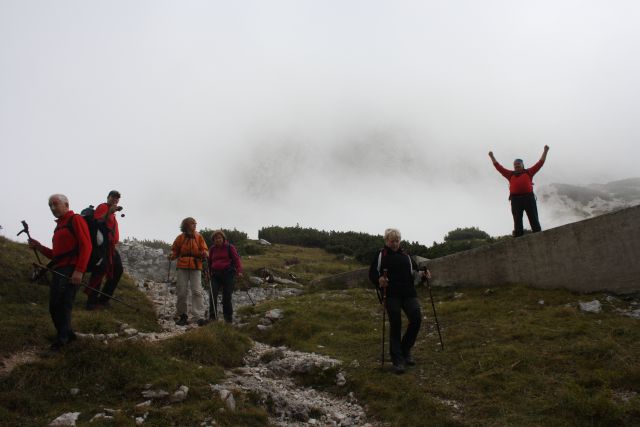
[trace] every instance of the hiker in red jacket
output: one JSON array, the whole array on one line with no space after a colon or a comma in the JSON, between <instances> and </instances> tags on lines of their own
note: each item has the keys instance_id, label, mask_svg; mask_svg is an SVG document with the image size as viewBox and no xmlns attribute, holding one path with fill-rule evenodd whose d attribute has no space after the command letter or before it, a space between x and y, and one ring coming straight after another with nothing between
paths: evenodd
<instances>
[{"instance_id":1,"label":"hiker in red jacket","mask_svg":"<svg viewBox=\"0 0 640 427\"><path fill-rule=\"evenodd\" d=\"M109 243L107 250L106 265L100 270L93 272L89 283L89 287L100 291L105 295L100 295L96 292L91 291L88 287L84 289L88 296L86 306L87 310L109 307L109 297L113 295L116 288L123 273L123 267L120 255L116 248L116 246L119 241L119 228L115 213L121 209L118 205L121 195L117 190L113 190L108 193L107 201L97 206L94 212L94 219L105 224L108 231L106 237ZM106 274L107 279L101 291L102 281Z\"/></svg>"},{"instance_id":2,"label":"hiker in red jacket","mask_svg":"<svg viewBox=\"0 0 640 427\"><path fill-rule=\"evenodd\" d=\"M244 277L241 261L235 246L228 242L225 233L221 230L215 230L212 235L213 244L209 250L209 255L208 260L209 264L213 295L213 312L217 314L217 299L221 287L222 289L222 303L224 320L228 323L231 323L233 318L232 295L234 290L234 279L236 275L240 278Z\"/></svg>"},{"instance_id":3,"label":"hiker in red jacket","mask_svg":"<svg viewBox=\"0 0 640 427\"><path fill-rule=\"evenodd\" d=\"M494 166L509 182L511 209L514 222L514 229L513 234L515 238L524 235L523 224L523 212L526 212L532 231L533 232L538 232L542 230L539 222L536 200L533 190L533 185L532 178L541 168L545 163L547 154L549 150L549 146L545 144L543 153L539 161L530 168L525 169L524 164L522 159L514 159L514 170L509 170L503 167L495 158L491 150L488 154Z\"/></svg>"},{"instance_id":4,"label":"hiker in red jacket","mask_svg":"<svg viewBox=\"0 0 640 427\"><path fill-rule=\"evenodd\" d=\"M49 309L57 334L56 340L51 346L51 350L58 351L67 343L77 338L71 326L71 314L77 288L81 281L91 254L92 245L88 228L86 222L69 208L68 198L61 194L55 194L49 197L49 207L57 222L52 239L52 249L44 246L35 239L29 239L28 243L30 248L35 249L51 260L52 269L61 275L54 274L50 286Z\"/></svg>"}]
</instances>

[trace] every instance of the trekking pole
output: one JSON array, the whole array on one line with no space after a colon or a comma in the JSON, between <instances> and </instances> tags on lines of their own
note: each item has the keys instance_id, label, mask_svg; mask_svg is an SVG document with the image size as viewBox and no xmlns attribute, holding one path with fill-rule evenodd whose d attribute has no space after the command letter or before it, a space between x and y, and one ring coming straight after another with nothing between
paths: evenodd
<instances>
[{"instance_id":1,"label":"trekking pole","mask_svg":"<svg viewBox=\"0 0 640 427\"><path fill-rule=\"evenodd\" d=\"M385 356L385 342L386 320L386 307L387 303L386 299L387 297L386 290L386 286L382 288L382 310L383 314L382 321L382 331L381 354L381 368L384 368ZM388 285L388 270L384 268L383 272L383 276Z\"/></svg>"},{"instance_id":2,"label":"trekking pole","mask_svg":"<svg viewBox=\"0 0 640 427\"><path fill-rule=\"evenodd\" d=\"M444 351L444 346L441 334L441 332L437 316L435 307L432 293L429 279L425 276L426 281L429 294L434 315L435 322L436 324L440 342L442 350Z\"/></svg>"},{"instance_id":3,"label":"trekking pole","mask_svg":"<svg viewBox=\"0 0 640 427\"><path fill-rule=\"evenodd\" d=\"M18 236L23 233L26 233L29 240L31 240L31 237L29 231L29 227L26 221L25 220L21 221L21 222L23 226L23 230L22 230L15 236ZM33 248L34 254L35 254L39 264L42 264L41 260L37 251L36 248Z\"/></svg>"},{"instance_id":4,"label":"trekking pole","mask_svg":"<svg viewBox=\"0 0 640 427\"><path fill-rule=\"evenodd\" d=\"M206 259L203 259L203 267L205 278L205 282L208 282L209 288L209 297L210 295L209 306L210 311L209 314L209 318L212 319L217 320L218 315L217 310L217 301L214 301L213 291L212 286L213 288L213 283L210 276L208 262L205 266Z\"/></svg>"},{"instance_id":5,"label":"trekking pole","mask_svg":"<svg viewBox=\"0 0 640 427\"><path fill-rule=\"evenodd\" d=\"M170 281L171 263L173 262L169 258L168 269L166 284L166 291L164 295L163 318L164 316L166 319L167 313L167 304L168 294L171 292L169 291Z\"/></svg>"},{"instance_id":6,"label":"trekking pole","mask_svg":"<svg viewBox=\"0 0 640 427\"><path fill-rule=\"evenodd\" d=\"M252 298L249 292L248 287L245 289L244 289L248 296L252 304L252 306L255 306L255 303Z\"/></svg>"},{"instance_id":7,"label":"trekking pole","mask_svg":"<svg viewBox=\"0 0 640 427\"><path fill-rule=\"evenodd\" d=\"M93 292L95 292L101 295L118 302L122 304L139 312L140 309L131 305L120 299L105 293L96 289L94 289L84 282L80 282L80 285ZM34 267L49 271L59 276L68 280L71 280L71 277L63 274L53 269L43 265L37 263L33 263Z\"/></svg>"}]
</instances>

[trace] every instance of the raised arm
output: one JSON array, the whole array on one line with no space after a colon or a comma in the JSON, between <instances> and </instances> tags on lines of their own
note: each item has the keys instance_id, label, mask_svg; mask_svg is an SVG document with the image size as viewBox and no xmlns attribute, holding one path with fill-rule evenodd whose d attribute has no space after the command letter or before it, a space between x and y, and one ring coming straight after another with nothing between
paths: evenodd
<instances>
[{"instance_id":1,"label":"raised arm","mask_svg":"<svg viewBox=\"0 0 640 427\"><path fill-rule=\"evenodd\" d=\"M491 151L490 150L488 154L490 158L493 163L498 163L494 156L493 152Z\"/></svg>"},{"instance_id":2,"label":"raised arm","mask_svg":"<svg viewBox=\"0 0 640 427\"><path fill-rule=\"evenodd\" d=\"M503 167L495 158L492 151L489 151L489 156L493 164L497 171L507 179L509 179L513 172Z\"/></svg>"},{"instance_id":3,"label":"raised arm","mask_svg":"<svg viewBox=\"0 0 640 427\"><path fill-rule=\"evenodd\" d=\"M528 169L530 175L532 176L536 174L542 167L544 164L546 160L547 153L549 149L548 145L546 145L545 144L543 153L541 157L538 162Z\"/></svg>"},{"instance_id":4,"label":"raised arm","mask_svg":"<svg viewBox=\"0 0 640 427\"><path fill-rule=\"evenodd\" d=\"M545 145L544 148L543 153L540 159L540 160L543 164L546 160L547 154L549 150L549 146L547 145Z\"/></svg>"}]
</instances>

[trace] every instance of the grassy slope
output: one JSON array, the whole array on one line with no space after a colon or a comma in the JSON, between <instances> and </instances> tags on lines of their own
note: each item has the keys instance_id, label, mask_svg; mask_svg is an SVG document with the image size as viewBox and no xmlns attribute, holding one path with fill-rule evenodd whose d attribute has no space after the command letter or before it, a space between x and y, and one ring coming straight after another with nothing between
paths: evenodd
<instances>
[{"instance_id":1,"label":"grassy slope","mask_svg":"<svg viewBox=\"0 0 640 427\"><path fill-rule=\"evenodd\" d=\"M567 292L535 290L522 287L500 287L485 295L484 289L435 289L434 294L445 341L445 352L440 351L427 292L419 289L423 310L428 319L421 332L414 354L419 365L400 377L380 368L381 309L371 290L366 288L310 292L302 296L269 302L242 310L251 320L241 332L217 323L158 345L128 343L107 346L89 342L78 342L63 355L22 366L0 381L0 424L27 424L42 425L68 409L82 411L81 424L103 407L122 408L127 416L142 412L134 407L145 384L172 391L183 383L191 387L188 401L165 410L154 403L145 425L195 425L212 416L222 425L266 425L266 414L247 399L238 402L242 410L232 414L218 412L222 404L211 396L208 385L222 378L223 369L238 365L248 345L246 335L277 345L284 344L296 349L324 353L344 360L349 383L341 389L333 385L333 376L322 372L300 379L344 396L352 390L361 403L368 405L369 414L395 425L475 425L479 426L596 425L634 425L640 413L640 397L625 401L621 396L640 389L640 332L637 320L620 316L608 302L602 314L580 313L575 307L580 296ZM0 239L0 312L6 320L0 330L3 355L26 347L48 345L47 336L53 333L46 307L47 289L28 284L29 263L33 255L24 246ZM267 254L244 259L247 270L268 267L281 273L291 271L306 281L323 274L344 271L359 265L337 260L323 251L278 245L268 248ZM74 325L78 331L112 332L122 320L144 331L156 328L150 306L129 282L118 295L145 306L141 315L135 317L125 306L97 313L74 310ZM265 311L275 307L284 309L286 317L269 332L259 332L254 326ZM285 259L299 259L300 263L284 270ZM74 386L82 391L75 397L67 392ZM603 295L583 296L583 300L598 298L604 302ZM456 401L462 409L457 410L445 401ZM128 425L130 419L122 415L120 425ZM85 302L81 294L77 303Z\"/></svg>"},{"instance_id":2,"label":"grassy slope","mask_svg":"<svg viewBox=\"0 0 640 427\"><path fill-rule=\"evenodd\" d=\"M121 341L107 345L92 340L82 340L70 344L62 354L40 358L35 362L19 366L9 376L0 378L0 426L43 426L64 412L81 411L79 424L84 425L95 414L107 407L124 411L118 416L118 425L133 425L132 416L150 412L145 425L155 426L178 425L197 425L205 419L215 419L223 425L267 425L267 415L263 410L237 396L238 404L242 411L220 413L223 403L213 398L209 385L224 378L224 369L240 365L243 355L250 346L249 340L233 328L223 324L215 324L158 344ZM54 330L48 312L48 287L28 283L34 254L25 246L0 237L0 315L4 320L0 329L1 357L26 349L42 350L47 348L54 336ZM117 296L140 308L140 314L115 302L110 310L94 312L82 310L86 297L81 292L77 296L73 316L73 324L76 331L105 333L118 332L120 321L147 333L158 329L151 304L145 296L137 291L131 280L125 277L119 286ZM134 407L145 400L141 395L147 384L173 393L181 384L190 387L189 398L184 403L162 408L167 402L156 402L148 409ZM90 425L114 425L103 420ZM81 390L74 397L70 393L72 387Z\"/></svg>"},{"instance_id":3,"label":"grassy slope","mask_svg":"<svg viewBox=\"0 0 640 427\"><path fill-rule=\"evenodd\" d=\"M257 309L248 309L255 314L246 330L258 340L331 355L345 361L350 382L343 390L327 383L327 388L336 393L346 394L351 391L369 406L370 414L396 425L424 425L426 419L435 425L519 426L560 425L637 425L640 414L640 397L636 394L640 389L640 331L638 320L622 316L615 311L616 306L627 306L621 301L606 304L604 294L581 296L564 291L539 290L516 286L496 288L486 294L484 289L435 289L434 293L447 351L441 352L427 289L419 290L424 315L428 317L416 345L415 354L418 365L403 376L397 377L380 368L381 310L371 289L355 289L312 293L282 301L271 302ZM285 310L285 318L270 331L260 332L253 327L264 311L277 307ZM595 299L604 302L604 312L600 314L583 313L577 309L577 301ZM454 409L446 401L459 402L461 410Z\"/></svg>"}]
</instances>

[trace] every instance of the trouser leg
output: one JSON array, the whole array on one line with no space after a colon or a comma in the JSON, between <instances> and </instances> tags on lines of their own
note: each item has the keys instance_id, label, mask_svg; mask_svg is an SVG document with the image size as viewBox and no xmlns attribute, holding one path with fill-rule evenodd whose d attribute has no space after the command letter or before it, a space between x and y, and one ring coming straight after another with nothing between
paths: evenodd
<instances>
[{"instance_id":1,"label":"trouser leg","mask_svg":"<svg viewBox=\"0 0 640 427\"><path fill-rule=\"evenodd\" d=\"M402 353L401 337L402 333L401 328L401 299L397 297L387 298L387 310L389 321L389 352L393 364L403 363L404 359Z\"/></svg>"},{"instance_id":2,"label":"trouser leg","mask_svg":"<svg viewBox=\"0 0 640 427\"><path fill-rule=\"evenodd\" d=\"M71 323L71 314L76 292L76 287L66 278L55 274L50 287L50 293L49 308L53 323L57 333L57 342L63 344L69 341L69 337L72 332ZM65 267L55 270L68 277L73 273L75 267Z\"/></svg>"},{"instance_id":3,"label":"trouser leg","mask_svg":"<svg viewBox=\"0 0 640 427\"><path fill-rule=\"evenodd\" d=\"M231 323L233 319L233 314L232 297L234 290L234 277L232 273L225 273L223 277L223 286L222 293L223 291L222 299L223 313L225 321Z\"/></svg>"},{"instance_id":4,"label":"trouser leg","mask_svg":"<svg viewBox=\"0 0 640 427\"><path fill-rule=\"evenodd\" d=\"M53 324L56 330L56 335L58 339L62 328L62 323L61 308L64 295L64 288L66 279L62 278L55 274L54 274L50 284L49 305L49 310ZM57 271L62 273L62 270L55 270Z\"/></svg>"},{"instance_id":5,"label":"trouser leg","mask_svg":"<svg viewBox=\"0 0 640 427\"><path fill-rule=\"evenodd\" d=\"M204 319L205 309L204 305L203 290L201 282L201 270L189 270L189 284L191 292L191 304L192 314L194 318L198 319Z\"/></svg>"},{"instance_id":6,"label":"trouser leg","mask_svg":"<svg viewBox=\"0 0 640 427\"><path fill-rule=\"evenodd\" d=\"M108 277L103 288L102 292L108 296L102 295L99 296L99 302L103 303L109 300L109 296L114 296L113 295L123 273L123 267L120 254L116 249L113 255L112 261L113 265L113 275L110 277Z\"/></svg>"},{"instance_id":7,"label":"trouser leg","mask_svg":"<svg viewBox=\"0 0 640 427\"><path fill-rule=\"evenodd\" d=\"M178 269L176 274L177 278L176 287L177 300L176 307L176 313L178 316L187 315L188 305L187 307L188 286L189 274L189 270L183 269Z\"/></svg>"},{"instance_id":8,"label":"trouser leg","mask_svg":"<svg viewBox=\"0 0 640 427\"><path fill-rule=\"evenodd\" d=\"M408 319L408 324L406 332L402 338L401 345L402 353L404 357L409 356L417 338L421 326L422 318L421 310L418 298L407 298L403 300L402 309L407 317Z\"/></svg>"},{"instance_id":9,"label":"trouser leg","mask_svg":"<svg viewBox=\"0 0 640 427\"><path fill-rule=\"evenodd\" d=\"M98 305L99 295L95 290L100 290L105 273L104 270L97 270L91 273L88 287L83 290L87 295L87 300L86 305L88 309L94 308L97 303Z\"/></svg>"},{"instance_id":10,"label":"trouser leg","mask_svg":"<svg viewBox=\"0 0 640 427\"><path fill-rule=\"evenodd\" d=\"M211 280L212 291L213 295L213 301L211 302L212 306L212 312L216 317L217 319L218 309L218 297L220 290L221 286L221 282L219 276L217 275L212 275L210 280Z\"/></svg>"},{"instance_id":11,"label":"trouser leg","mask_svg":"<svg viewBox=\"0 0 640 427\"><path fill-rule=\"evenodd\" d=\"M541 231L541 226L539 220L536 200L535 195L531 194L526 200L526 204L524 208L530 224L532 232L537 232Z\"/></svg>"},{"instance_id":12,"label":"trouser leg","mask_svg":"<svg viewBox=\"0 0 640 427\"><path fill-rule=\"evenodd\" d=\"M523 212L524 210L522 205L522 201L520 197L515 196L511 198L511 208L514 224L514 237L522 236L524 234L523 223Z\"/></svg>"}]
</instances>

